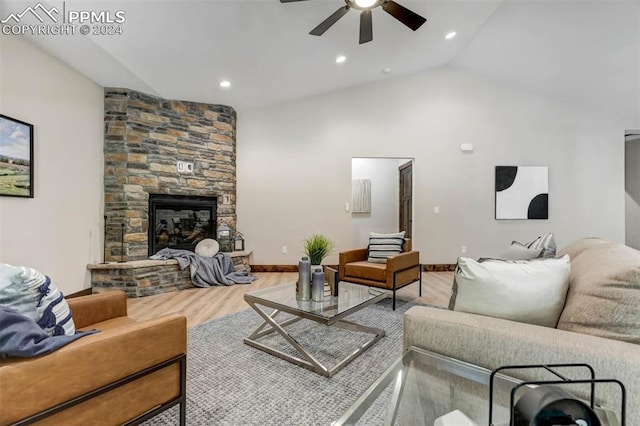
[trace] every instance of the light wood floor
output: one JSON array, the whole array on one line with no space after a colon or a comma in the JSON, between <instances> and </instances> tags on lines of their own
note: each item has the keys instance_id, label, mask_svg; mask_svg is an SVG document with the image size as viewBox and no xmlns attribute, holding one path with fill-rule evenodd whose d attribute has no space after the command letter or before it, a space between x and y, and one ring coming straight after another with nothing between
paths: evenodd
<instances>
[{"instance_id":1,"label":"light wood floor","mask_svg":"<svg viewBox=\"0 0 640 426\"><path fill-rule=\"evenodd\" d=\"M187 317L188 326L192 326L243 310L249 307L243 299L245 293L259 289L275 286L296 280L297 273L256 273L259 279L248 285L220 286L209 288L195 288L152 296L128 299L128 315L137 320L145 320L168 314L181 314ZM451 293L453 276L453 272L424 272L422 297L418 296L418 284L414 283L397 291L397 298L405 300L413 300L419 303L430 304L447 307Z\"/></svg>"}]
</instances>

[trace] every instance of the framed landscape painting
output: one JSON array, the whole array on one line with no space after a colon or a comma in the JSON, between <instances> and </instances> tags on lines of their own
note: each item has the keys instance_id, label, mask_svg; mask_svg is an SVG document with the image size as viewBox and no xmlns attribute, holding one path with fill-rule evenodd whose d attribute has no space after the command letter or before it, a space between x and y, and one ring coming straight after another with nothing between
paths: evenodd
<instances>
[{"instance_id":1,"label":"framed landscape painting","mask_svg":"<svg viewBox=\"0 0 640 426\"><path fill-rule=\"evenodd\" d=\"M33 189L33 125L4 115L0 114L0 195L5 196L24 197L33 198L34 194Z\"/></svg>"}]
</instances>

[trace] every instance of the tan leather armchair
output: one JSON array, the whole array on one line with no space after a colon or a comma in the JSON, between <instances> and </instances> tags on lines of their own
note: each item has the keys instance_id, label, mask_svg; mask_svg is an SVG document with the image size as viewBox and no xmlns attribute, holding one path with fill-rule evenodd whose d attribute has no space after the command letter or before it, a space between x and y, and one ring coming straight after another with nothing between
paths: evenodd
<instances>
[{"instance_id":1,"label":"tan leather armchair","mask_svg":"<svg viewBox=\"0 0 640 426\"><path fill-rule=\"evenodd\" d=\"M83 337L47 355L31 358L15 358L0 360L0 425L15 424L64 425L104 425L137 424L175 405L180 404L180 424L185 425L186 369L186 317L177 315L139 322L128 317L126 297L123 292L115 291L68 299L76 327L80 330L97 329L101 332Z\"/></svg>"},{"instance_id":2,"label":"tan leather armchair","mask_svg":"<svg viewBox=\"0 0 640 426\"><path fill-rule=\"evenodd\" d=\"M339 253L339 280L387 289L393 291L393 310L395 310L397 289L401 288L416 281L420 282L419 293L421 297L422 291L421 266L419 258L419 251L411 251L411 239L405 239L402 253L388 258L386 264L367 262L368 248L357 249Z\"/></svg>"}]
</instances>

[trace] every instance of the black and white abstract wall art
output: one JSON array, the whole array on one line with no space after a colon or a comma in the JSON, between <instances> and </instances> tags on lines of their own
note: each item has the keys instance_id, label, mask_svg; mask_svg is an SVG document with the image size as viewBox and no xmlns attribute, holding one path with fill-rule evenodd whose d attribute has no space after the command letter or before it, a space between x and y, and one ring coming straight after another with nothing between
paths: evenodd
<instances>
[{"instance_id":1,"label":"black and white abstract wall art","mask_svg":"<svg viewBox=\"0 0 640 426\"><path fill-rule=\"evenodd\" d=\"M495 166L495 219L548 219L548 167L544 166Z\"/></svg>"}]
</instances>

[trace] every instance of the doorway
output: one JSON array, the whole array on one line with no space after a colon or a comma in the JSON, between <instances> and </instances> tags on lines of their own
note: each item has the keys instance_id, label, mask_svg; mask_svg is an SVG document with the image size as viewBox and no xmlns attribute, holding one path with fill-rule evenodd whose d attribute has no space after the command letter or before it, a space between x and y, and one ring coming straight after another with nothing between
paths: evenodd
<instances>
[{"instance_id":1,"label":"doorway","mask_svg":"<svg viewBox=\"0 0 640 426\"><path fill-rule=\"evenodd\" d=\"M412 214L413 194L412 190L413 182L413 161L409 161L401 165L398 170L399 178L399 231L405 231L405 238L412 238Z\"/></svg>"},{"instance_id":2,"label":"doorway","mask_svg":"<svg viewBox=\"0 0 640 426\"><path fill-rule=\"evenodd\" d=\"M640 130L625 131L625 243L629 246L640 250Z\"/></svg>"},{"instance_id":3,"label":"doorway","mask_svg":"<svg viewBox=\"0 0 640 426\"><path fill-rule=\"evenodd\" d=\"M413 159L408 157L358 157L352 159L352 187L351 220L351 247L367 247L370 232L393 233L404 230L407 237L411 237L413 226ZM371 203L367 204L358 188L364 188L370 198ZM361 209L362 204L369 208Z\"/></svg>"}]
</instances>

